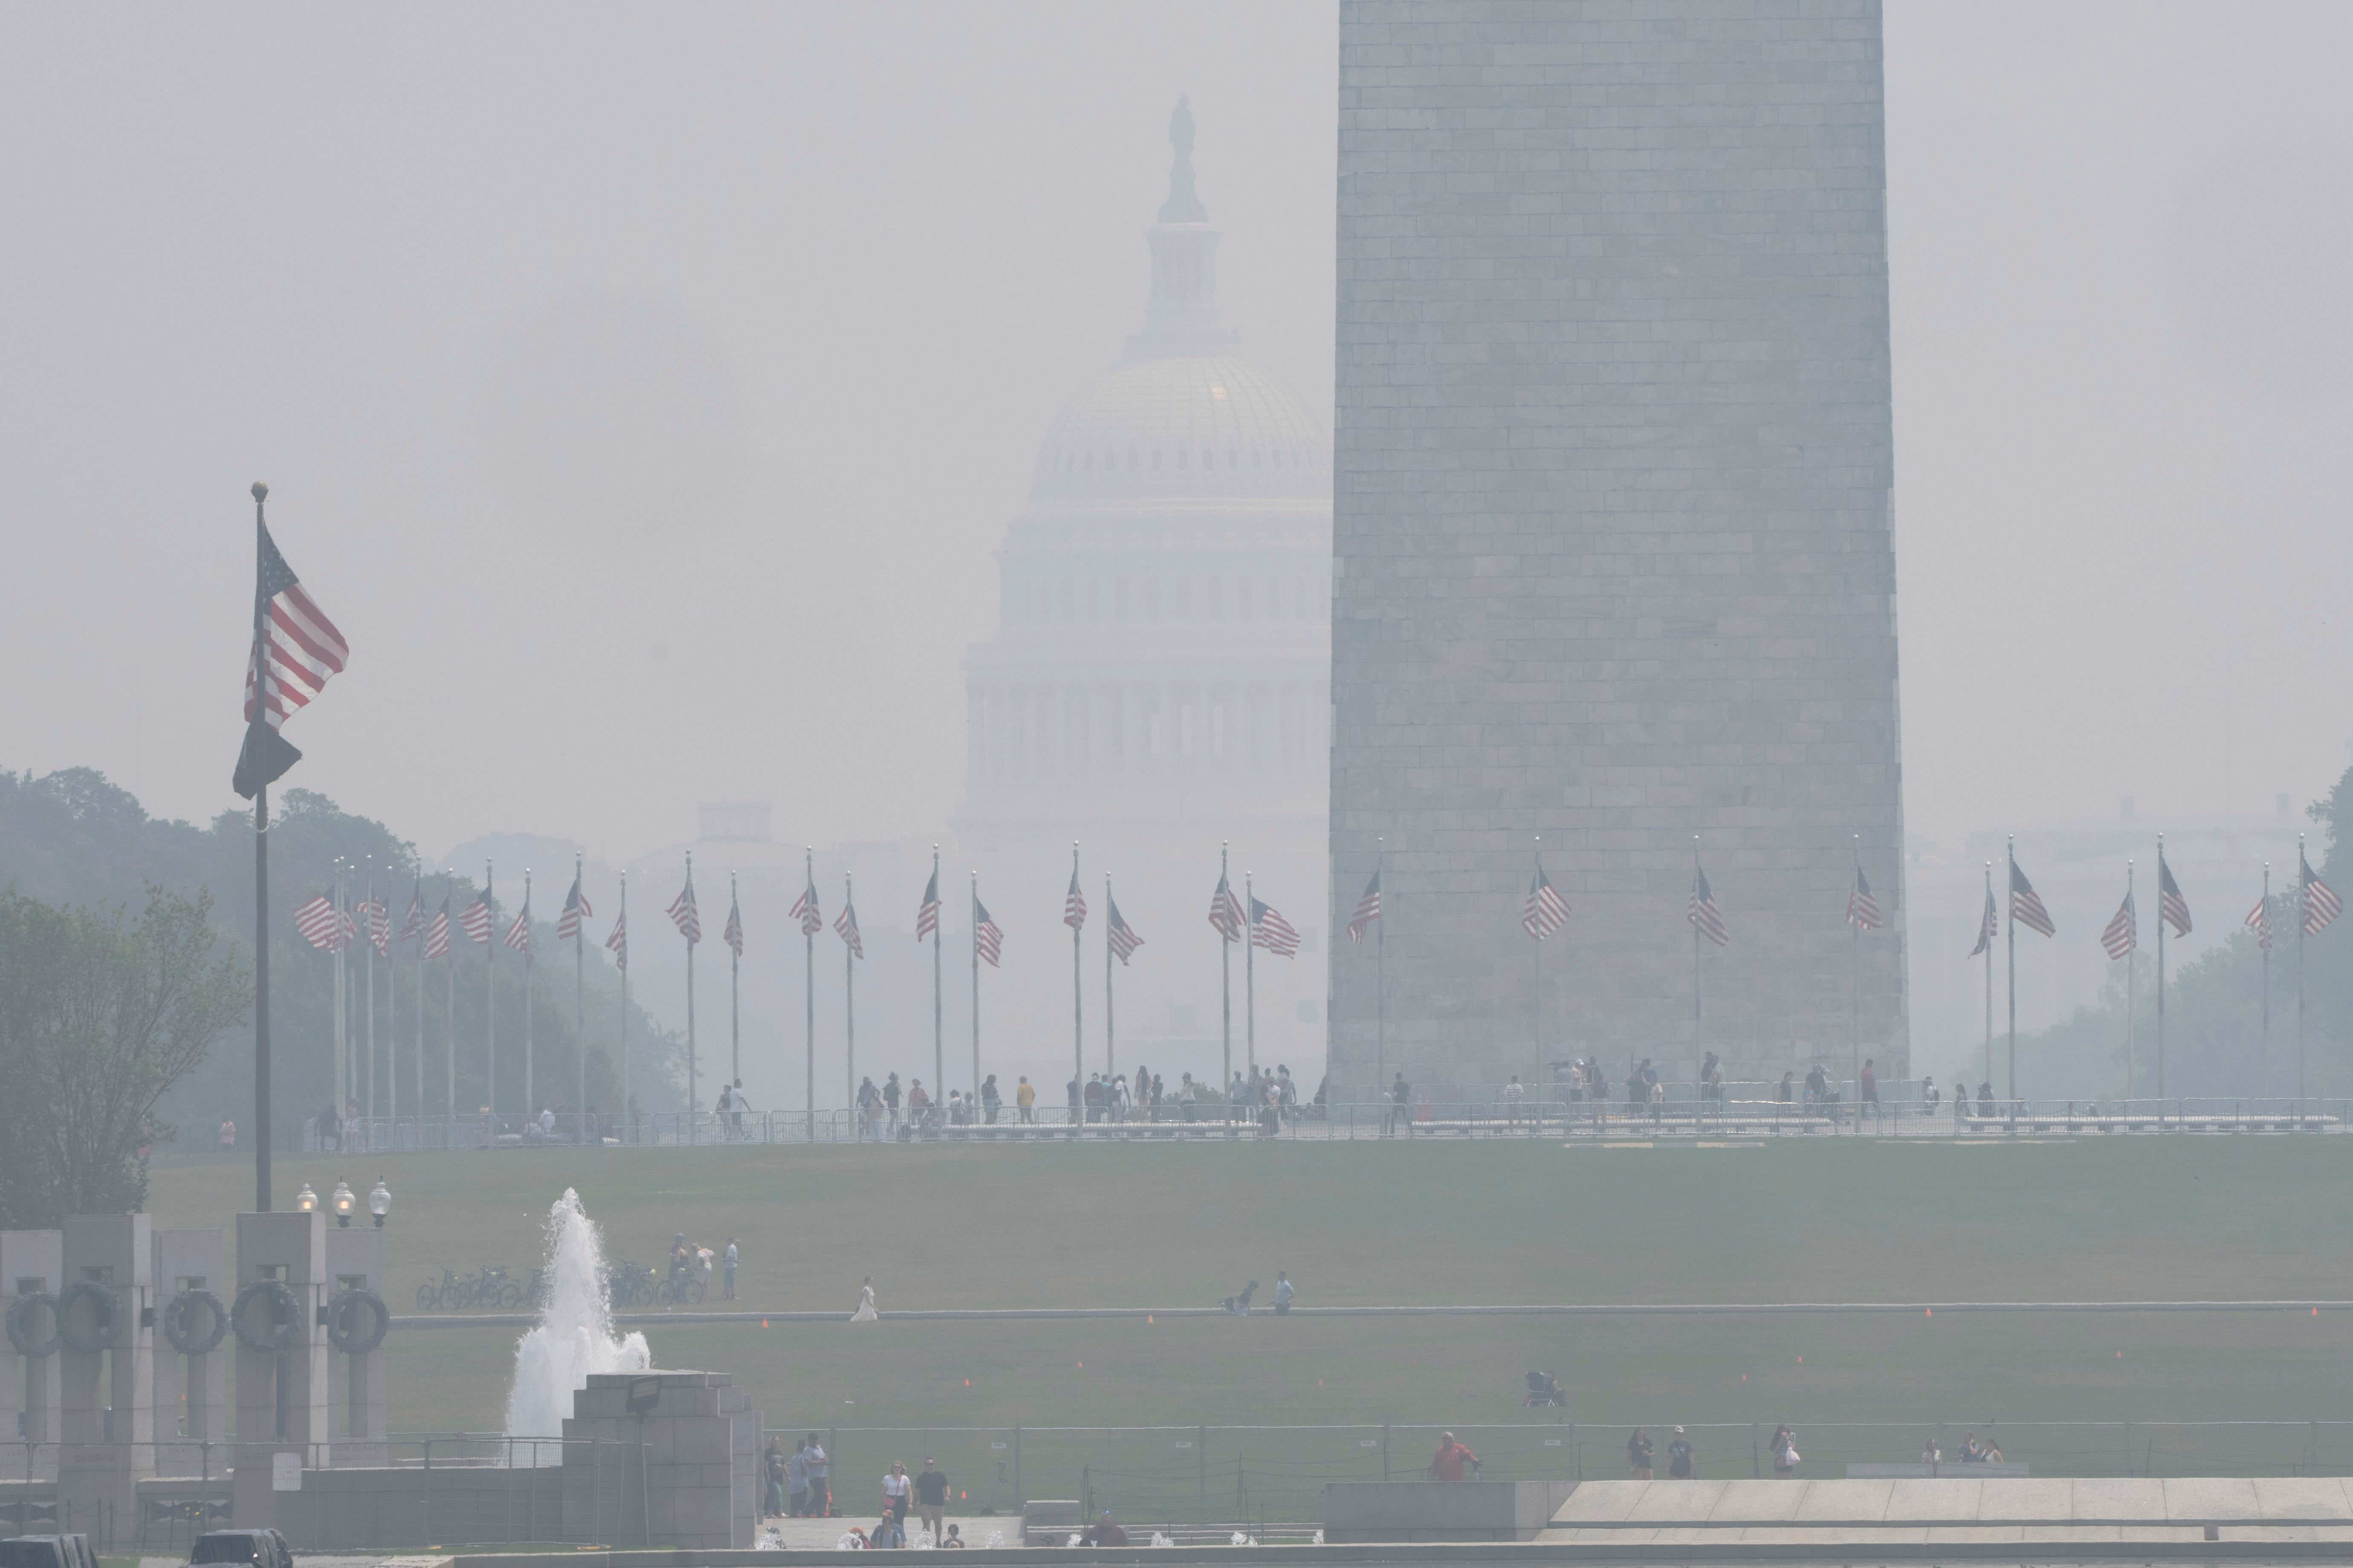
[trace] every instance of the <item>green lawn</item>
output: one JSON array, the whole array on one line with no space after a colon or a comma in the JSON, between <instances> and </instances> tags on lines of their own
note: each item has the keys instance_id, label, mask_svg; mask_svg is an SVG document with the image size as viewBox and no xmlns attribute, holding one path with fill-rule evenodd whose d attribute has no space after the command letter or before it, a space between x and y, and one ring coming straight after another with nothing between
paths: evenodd
<instances>
[{"instance_id":1,"label":"green lawn","mask_svg":"<svg viewBox=\"0 0 2353 1568\"><path fill-rule=\"evenodd\" d=\"M2326 1138L2002 1143L1838 1140L1746 1148L1564 1149L1555 1142L574 1152L282 1163L280 1190L387 1174L397 1199L389 1239L396 1310L439 1267L533 1263L546 1205L575 1184L618 1257L658 1260L674 1231L744 1246L744 1306L847 1311L870 1271L884 1308L1065 1305L1200 1306L1287 1268L1306 1303L2352 1298L2353 1142ZM652 1330L658 1362L732 1372L777 1426L1021 1428L1025 1491L1063 1496L1086 1484L1221 1512L1336 1475L1378 1474L1378 1424L1454 1424L1497 1450L1488 1472L1578 1464L1609 1474L1627 1422L1715 1423L1702 1448L1745 1473L1748 1423L1798 1423L1810 1463L1916 1454L1921 1429L1843 1430L1845 1423L2003 1423L2054 1468L2116 1471L2128 1437L2121 1427L2021 1429L2019 1423L2353 1418L2353 1314L1943 1315L1863 1317L1000 1321ZM395 1429L496 1427L503 1406L512 1331L399 1333L390 1366ZM2279 1467L2303 1455L2306 1431L2198 1435L2141 1427L2136 1466ZM219 1223L251 1194L249 1166L201 1163L158 1173L152 1205L158 1224ZM843 1436L848 1470L952 1447L960 1486L1013 1458L1009 1431L924 1437ZM1558 1370L1576 1426L1550 1437L1497 1428L1551 1415L1519 1408L1522 1373ZM1051 1435L1039 1428L1372 1424L1368 1433ZM1395 1464L1419 1468L1431 1438L1392 1434Z\"/></svg>"}]
</instances>

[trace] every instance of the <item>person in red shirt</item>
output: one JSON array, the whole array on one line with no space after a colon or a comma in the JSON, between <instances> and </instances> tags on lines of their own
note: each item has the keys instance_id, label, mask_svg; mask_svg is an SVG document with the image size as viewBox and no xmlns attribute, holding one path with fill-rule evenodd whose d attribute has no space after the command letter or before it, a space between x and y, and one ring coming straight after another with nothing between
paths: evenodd
<instances>
[{"instance_id":1,"label":"person in red shirt","mask_svg":"<svg viewBox=\"0 0 2353 1568\"><path fill-rule=\"evenodd\" d=\"M1475 1467L1479 1463L1478 1457L1465 1446L1458 1442L1451 1431L1442 1434L1442 1441L1429 1468L1431 1479L1447 1482L1463 1481L1465 1463Z\"/></svg>"},{"instance_id":2,"label":"person in red shirt","mask_svg":"<svg viewBox=\"0 0 2353 1568\"><path fill-rule=\"evenodd\" d=\"M1130 1542L1125 1531L1113 1521L1110 1511L1105 1510L1098 1521L1082 1534L1083 1543L1090 1546L1126 1546Z\"/></svg>"}]
</instances>

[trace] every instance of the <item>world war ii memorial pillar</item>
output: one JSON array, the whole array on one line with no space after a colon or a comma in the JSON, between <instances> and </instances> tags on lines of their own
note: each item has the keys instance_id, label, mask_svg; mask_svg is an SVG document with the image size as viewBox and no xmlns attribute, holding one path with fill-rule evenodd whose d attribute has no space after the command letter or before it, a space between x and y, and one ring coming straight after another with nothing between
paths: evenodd
<instances>
[{"instance_id":1,"label":"world war ii memorial pillar","mask_svg":"<svg viewBox=\"0 0 2353 1568\"><path fill-rule=\"evenodd\" d=\"M1364 1099L1398 1071L1439 1100L1599 1052L1613 1082L1641 1056L1685 1082L1715 1049L1736 1083L1822 1061L1843 1079L1854 1044L1888 1081L1906 1068L1881 18L1876 0L1341 0L1331 853L1335 925L1347 921L1378 863L1383 931L1332 946L1332 1075L1341 1099ZM1546 872L1571 912L1540 951L1520 926L1540 837ZM1701 865L1730 940L1698 942L1686 913ZM1842 922L1859 866L1885 924L1858 935Z\"/></svg>"},{"instance_id":2,"label":"world war ii memorial pillar","mask_svg":"<svg viewBox=\"0 0 2353 1568\"><path fill-rule=\"evenodd\" d=\"M57 1319L60 1340L60 1438L58 1481L61 1528L119 1542L137 1525L136 1482L155 1473L152 1355L154 1313L150 1218L144 1214L67 1216L62 1230L62 1289L58 1296Z\"/></svg>"},{"instance_id":3,"label":"world war ii memorial pillar","mask_svg":"<svg viewBox=\"0 0 2353 1568\"><path fill-rule=\"evenodd\" d=\"M320 1313L327 1300L326 1215L320 1211L248 1213L237 1215L237 1291L230 1307L235 1339L236 1461L231 1500L239 1528L276 1527L283 1510L299 1506L303 1470L330 1464L330 1343Z\"/></svg>"},{"instance_id":4,"label":"world war ii memorial pillar","mask_svg":"<svg viewBox=\"0 0 2353 1568\"><path fill-rule=\"evenodd\" d=\"M18 1444L5 1452L4 1479L46 1480L57 1478L61 1342L55 1329L54 1299L62 1286L62 1233L53 1230L0 1230L0 1311L8 1322L9 1352L0 1358L0 1437Z\"/></svg>"}]
</instances>

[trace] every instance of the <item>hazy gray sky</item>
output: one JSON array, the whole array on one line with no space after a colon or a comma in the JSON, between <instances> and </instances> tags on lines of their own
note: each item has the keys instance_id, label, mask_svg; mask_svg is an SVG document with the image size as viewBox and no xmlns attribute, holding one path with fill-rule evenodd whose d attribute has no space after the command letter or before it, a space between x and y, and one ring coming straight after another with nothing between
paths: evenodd
<instances>
[{"instance_id":1,"label":"hazy gray sky","mask_svg":"<svg viewBox=\"0 0 2353 1568\"><path fill-rule=\"evenodd\" d=\"M1054 409L1137 325L1173 98L1191 94L1226 301L1251 354L1330 408L1335 47L1330 4L1124 5L0 7L0 467L8 474L0 765L100 765L165 814L206 816L227 805L250 563L248 483L269 479L280 545L354 644L353 668L289 730L311 757L290 779L418 835L429 852L490 830L577 835L617 861L690 836L698 798L768 797L788 840L930 833L955 803L964 759L961 652L994 617L993 552ZM2234 708L2228 773L2242 812L2325 789L2348 762L2344 529L2353 104L2337 74L2353 47L2353 10L2339 5L1894 5L1887 27L1904 723L1909 826L1948 843L1971 827L2110 812L2130 792L2145 822L2222 809L2226 655Z\"/></svg>"}]
</instances>

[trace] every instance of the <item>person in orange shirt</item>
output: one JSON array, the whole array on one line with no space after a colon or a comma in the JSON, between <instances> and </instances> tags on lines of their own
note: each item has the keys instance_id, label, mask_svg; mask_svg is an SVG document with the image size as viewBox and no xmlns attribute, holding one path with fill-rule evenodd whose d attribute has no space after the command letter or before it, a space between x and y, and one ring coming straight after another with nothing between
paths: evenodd
<instances>
[{"instance_id":1,"label":"person in orange shirt","mask_svg":"<svg viewBox=\"0 0 2353 1568\"><path fill-rule=\"evenodd\" d=\"M1447 1482L1459 1482L1464 1480L1465 1463L1475 1468L1480 1462L1477 1456L1465 1446L1457 1441L1453 1433L1448 1431L1442 1435L1442 1441L1428 1468L1431 1479Z\"/></svg>"}]
</instances>

